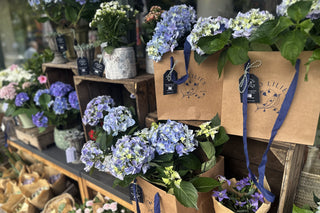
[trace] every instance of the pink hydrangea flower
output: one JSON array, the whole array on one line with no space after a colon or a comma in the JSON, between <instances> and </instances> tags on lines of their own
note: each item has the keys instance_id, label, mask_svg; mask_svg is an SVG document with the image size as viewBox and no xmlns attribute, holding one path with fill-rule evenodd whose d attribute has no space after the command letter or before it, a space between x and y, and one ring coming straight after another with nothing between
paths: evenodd
<instances>
[{"instance_id":1,"label":"pink hydrangea flower","mask_svg":"<svg viewBox=\"0 0 320 213\"><path fill-rule=\"evenodd\" d=\"M15 85L17 84L15 83L10 83L9 85L5 86L0 89L0 98L7 100L13 100L15 98L16 94L16 90L14 86Z\"/></svg>"},{"instance_id":2,"label":"pink hydrangea flower","mask_svg":"<svg viewBox=\"0 0 320 213\"><path fill-rule=\"evenodd\" d=\"M10 67L11 72L12 71L18 68L18 65L14 64L13 63Z\"/></svg>"},{"instance_id":3,"label":"pink hydrangea flower","mask_svg":"<svg viewBox=\"0 0 320 213\"><path fill-rule=\"evenodd\" d=\"M106 210L110 210L110 204L107 203L103 205L103 209Z\"/></svg>"},{"instance_id":4,"label":"pink hydrangea flower","mask_svg":"<svg viewBox=\"0 0 320 213\"><path fill-rule=\"evenodd\" d=\"M99 213L103 213L104 211L104 209L102 208L98 208L96 212Z\"/></svg>"},{"instance_id":5,"label":"pink hydrangea flower","mask_svg":"<svg viewBox=\"0 0 320 213\"><path fill-rule=\"evenodd\" d=\"M45 84L47 81L47 77L43 75L40 75L38 78L39 83L41 84Z\"/></svg>"},{"instance_id":6,"label":"pink hydrangea flower","mask_svg":"<svg viewBox=\"0 0 320 213\"><path fill-rule=\"evenodd\" d=\"M112 202L110 205L110 210L114 211L113 212L117 211L117 202Z\"/></svg>"},{"instance_id":7,"label":"pink hydrangea flower","mask_svg":"<svg viewBox=\"0 0 320 213\"><path fill-rule=\"evenodd\" d=\"M85 208L84 211L84 213L91 213L91 210L89 208Z\"/></svg>"},{"instance_id":8,"label":"pink hydrangea flower","mask_svg":"<svg viewBox=\"0 0 320 213\"><path fill-rule=\"evenodd\" d=\"M86 203L86 206L89 207L93 206L93 201L92 200L88 200Z\"/></svg>"}]
</instances>

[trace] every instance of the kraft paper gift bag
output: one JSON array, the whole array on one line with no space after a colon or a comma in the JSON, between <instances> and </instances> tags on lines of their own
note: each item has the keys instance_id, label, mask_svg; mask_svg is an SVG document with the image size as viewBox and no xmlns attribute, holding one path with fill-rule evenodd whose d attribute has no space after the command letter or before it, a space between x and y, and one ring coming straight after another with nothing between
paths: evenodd
<instances>
[{"instance_id":1,"label":"kraft paper gift bag","mask_svg":"<svg viewBox=\"0 0 320 213\"><path fill-rule=\"evenodd\" d=\"M280 108L294 75L296 71L294 66L287 60L283 58L279 52L257 52L253 51L248 53L253 66L250 70L250 74L254 74L258 78L260 101L259 103L248 103L247 116L247 131L248 137L262 139L270 139L271 131L279 112ZM309 145L313 145L315 138L320 110L320 61L311 62L308 82L304 81L306 70L305 64L313 52L303 52L300 56L299 76L297 85L293 100L283 124L279 130L274 140L278 141L296 143ZM243 132L243 121L242 104L240 100L239 83L239 79L244 73L244 65L235 66L229 63L225 67L224 71L221 122L228 134L238 135L242 136Z\"/></svg>"},{"instance_id":2,"label":"kraft paper gift bag","mask_svg":"<svg viewBox=\"0 0 320 213\"><path fill-rule=\"evenodd\" d=\"M60 194L65 190L66 182L66 176L60 172L59 171L47 166L44 167L44 172L43 176L49 183L55 195L59 195Z\"/></svg>"},{"instance_id":3,"label":"kraft paper gift bag","mask_svg":"<svg viewBox=\"0 0 320 213\"><path fill-rule=\"evenodd\" d=\"M64 193L60 195L53 198L47 202L42 213L51 213L56 212L63 213L67 213L70 211L72 211L74 206L75 206L75 202L73 198L70 194L66 193Z\"/></svg>"},{"instance_id":4,"label":"kraft paper gift bag","mask_svg":"<svg viewBox=\"0 0 320 213\"><path fill-rule=\"evenodd\" d=\"M219 78L217 68L218 54L213 55L208 58L199 66L194 59L194 52L191 50L190 60L188 65L189 78L183 83L177 86L177 93L175 94L164 95L164 74L170 69L171 65L170 57L173 56L175 64L174 69L177 73L177 78L180 78L186 74L184 54L184 50L179 50L172 53L166 53L160 62L154 62L154 75L156 94L157 112L159 121L168 119L177 120L211 120L217 113L221 115L222 82L223 77Z\"/></svg>"}]
</instances>

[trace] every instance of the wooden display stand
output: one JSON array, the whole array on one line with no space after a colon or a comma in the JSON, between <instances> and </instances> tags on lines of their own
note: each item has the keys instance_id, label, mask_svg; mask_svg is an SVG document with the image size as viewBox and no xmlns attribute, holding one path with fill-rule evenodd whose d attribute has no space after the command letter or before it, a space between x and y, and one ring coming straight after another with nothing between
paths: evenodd
<instances>
[{"instance_id":1,"label":"wooden display stand","mask_svg":"<svg viewBox=\"0 0 320 213\"><path fill-rule=\"evenodd\" d=\"M147 74L143 74L131 79L111 80L104 78L96 76L74 76L75 88L77 92L79 101L81 117L83 116L84 112L89 101L98 96L103 95L108 95L112 97L117 105L132 106L136 109L137 118L139 123L140 128L145 126L145 118L149 112L155 111L156 106L155 99L155 95L154 82L153 75ZM87 133L90 127L83 126L86 133Z\"/></svg>"},{"instance_id":2,"label":"wooden display stand","mask_svg":"<svg viewBox=\"0 0 320 213\"><path fill-rule=\"evenodd\" d=\"M73 76L78 75L78 71L76 63L76 61L72 61L74 62L69 62L65 64L61 64L43 63L42 65L42 69L43 71L46 75L48 80L47 85L49 88L51 84L57 81L61 81L61 82L69 84L73 86L74 88L74 85Z\"/></svg>"},{"instance_id":3,"label":"wooden display stand","mask_svg":"<svg viewBox=\"0 0 320 213\"><path fill-rule=\"evenodd\" d=\"M26 129L19 126L16 126L15 128L16 136L17 138L27 144L29 144L35 147L40 150L46 149L45 148L49 145L50 145L54 143L53 134L54 127L52 126L48 127L44 132L40 133L39 134L39 130L37 127Z\"/></svg>"}]
</instances>

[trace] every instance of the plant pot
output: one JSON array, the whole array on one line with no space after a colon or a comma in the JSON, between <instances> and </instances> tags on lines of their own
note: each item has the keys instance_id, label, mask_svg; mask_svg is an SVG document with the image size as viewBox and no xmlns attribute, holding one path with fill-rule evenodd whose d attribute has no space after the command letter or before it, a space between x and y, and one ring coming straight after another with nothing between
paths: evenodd
<instances>
[{"instance_id":1,"label":"plant pot","mask_svg":"<svg viewBox=\"0 0 320 213\"><path fill-rule=\"evenodd\" d=\"M25 114L19 114L18 117L20 121L22 127L27 129L28 128L32 128L36 126L33 124L31 117L30 119L26 114Z\"/></svg>"},{"instance_id":2,"label":"plant pot","mask_svg":"<svg viewBox=\"0 0 320 213\"><path fill-rule=\"evenodd\" d=\"M63 34L65 38L67 48L66 55L67 59L70 60L75 60L77 57L74 47L74 40L76 39L78 44L88 43L88 28L86 27L81 27L76 29L60 27L57 27L57 32Z\"/></svg>"},{"instance_id":3,"label":"plant pot","mask_svg":"<svg viewBox=\"0 0 320 213\"><path fill-rule=\"evenodd\" d=\"M146 52L146 72L149 74L154 74L154 64L153 64L154 62L148 55Z\"/></svg>"},{"instance_id":4,"label":"plant pot","mask_svg":"<svg viewBox=\"0 0 320 213\"><path fill-rule=\"evenodd\" d=\"M49 47L54 53L54 58L52 62L51 60L51 63L56 64L63 64L68 62L69 61L65 58L64 58L62 53L60 52L59 52L56 40L56 36L46 36L48 43Z\"/></svg>"},{"instance_id":5,"label":"plant pot","mask_svg":"<svg viewBox=\"0 0 320 213\"><path fill-rule=\"evenodd\" d=\"M136 66L135 53L133 47L123 47L121 48L117 48L113 50L112 54L108 54L103 50L103 59L105 66L105 72L106 78L113 80L120 79L126 79L135 77L137 74L136 70ZM103 43L101 46L103 47Z\"/></svg>"},{"instance_id":6,"label":"plant pot","mask_svg":"<svg viewBox=\"0 0 320 213\"><path fill-rule=\"evenodd\" d=\"M55 127L54 132L54 141L57 147L63 150L65 150L70 146L70 142L65 140L66 135L70 133L70 131L75 131L79 129L79 127L69 128L71 129L60 130Z\"/></svg>"}]
</instances>

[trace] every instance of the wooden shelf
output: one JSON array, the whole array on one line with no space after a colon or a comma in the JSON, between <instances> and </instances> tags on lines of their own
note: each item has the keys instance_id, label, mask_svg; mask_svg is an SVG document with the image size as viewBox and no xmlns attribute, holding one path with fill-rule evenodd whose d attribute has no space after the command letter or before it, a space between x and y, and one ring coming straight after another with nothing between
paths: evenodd
<instances>
[{"instance_id":1,"label":"wooden shelf","mask_svg":"<svg viewBox=\"0 0 320 213\"><path fill-rule=\"evenodd\" d=\"M78 71L76 63L76 61L72 61L65 64L61 64L43 63L42 65L42 69L44 74L46 74L48 80L47 85L49 88L51 84L57 81L61 81L61 82L69 84L73 86L74 88L73 76L78 75Z\"/></svg>"},{"instance_id":2,"label":"wooden shelf","mask_svg":"<svg viewBox=\"0 0 320 213\"><path fill-rule=\"evenodd\" d=\"M117 202L123 206L134 212L134 208L129 198L129 189L127 188L118 187L114 188L113 183L114 177L106 173L98 172L94 172L91 176L83 170L85 165L79 164L66 163L65 152L53 145L44 150L40 151L34 147L17 140L7 140L8 144L10 148L15 148L21 150L26 153L30 155L41 162L59 171L70 178L78 182L79 189L81 196L82 201L85 202L85 199L93 198L90 193L90 189L97 191L106 196Z\"/></svg>"}]
</instances>

